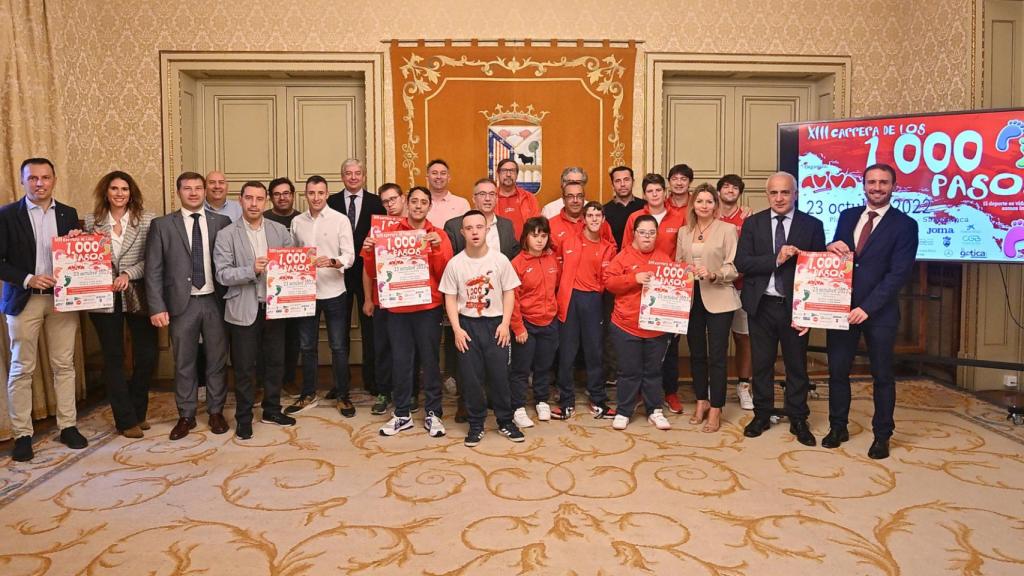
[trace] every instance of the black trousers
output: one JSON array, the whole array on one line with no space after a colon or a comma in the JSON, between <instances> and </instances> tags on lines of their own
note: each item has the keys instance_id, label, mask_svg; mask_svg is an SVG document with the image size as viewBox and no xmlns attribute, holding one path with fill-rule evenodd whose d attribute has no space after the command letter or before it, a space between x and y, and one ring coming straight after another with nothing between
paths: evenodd
<instances>
[{"instance_id":1,"label":"black trousers","mask_svg":"<svg viewBox=\"0 0 1024 576\"><path fill-rule=\"evenodd\" d=\"M749 324L753 373L752 386L755 418L769 419L774 403L774 368L778 348L781 343L786 375L784 412L792 420L805 420L809 414L807 395L809 387L806 365L806 352L809 335L800 336L791 326L791 312L785 299L763 295L755 314L749 316Z\"/></svg>"},{"instance_id":2,"label":"black trousers","mask_svg":"<svg viewBox=\"0 0 1024 576\"><path fill-rule=\"evenodd\" d=\"M462 383L462 390L468 414L468 420L471 428L482 428L487 414L488 399L493 409L499 426L512 421L512 415L508 375L510 360L510 347L499 347L494 336L501 321L500 317L473 318L459 315L461 328L467 332L471 340L467 351L458 353L459 378Z\"/></svg>"},{"instance_id":3,"label":"black trousers","mask_svg":"<svg viewBox=\"0 0 1024 576\"><path fill-rule=\"evenodd\" d=\"M679 358L679 353L680 335L671 333L667 335L667 348L661 369L662 377L662 387L665 395L678 393L679 383L679 370L678 366ZM692 327L692 318L690 324Z\"/></svg>"},{"instance_id":4,"label":"black trousers","mask_svg":"<svg viewBox=\"0 0 1024 576\"><path fill-rule=\"evenodd\" d=\"M574 363L578 352L582 347L586 370L586 387L592 403L598 404L607 402L608 396L605 387L602 362L602 340L603 328L602 323L602 293L582 291L573 289L565 321L559 328L558 382L559 392L559 403L562 408L575 405Z\"/></svg>"},{"instance_id":5,"label":"black trousers","mask_svg":"<svg viewBox=\"0 0 1024 576\"><path fill-rule=\"evenodd\" d=\"M262 376L264 392L262 406L264 413L278 413L282 410L280 400L283 370L285 326L286 319L265 320L266 312L265 306L261 304L254 322L248 326L240 326L228 324L231 335L231 356L235 375L236 421L240 424L252 422L256 386ZM262 375L257 365L259 360L262 364Z\"/></svg>"},{"instance_id":6,"label":"black trousers","mask_svg":"<svg viewBox=\"0 0 1024 576\"><path fill-rule=\"evenodd\" d=\"M89 316L97 331L104 360L104 365L101 378L105 385L108 399L113 413L115 425L118 430L124 430L137 425L147 417L148 405L148 395L156 360L157 332L147 316L126 314L120 311L121 296L117 294L115 300L115 313L90 313ZM123 369L124 355L124 331L126 323L130 332L132 351L133 374L127 379Z\"/></svg>"},{"instance_id":7,"label":"black trousers","mask_svg":"<svg viewBox=\"0 0 1024 576\"><path fill-rule=\"evenodd\" d=\"M617 413L629 417L633 415L637 398L637 391L641 393L648 415L655 409L661 408L664 401L661 377L661 370L667 347L668 335L644 338L626 332L613 324L612 336L619 353L618 364L619 371L616 389L617 399Z\"/></svg>"},{"instance_id":8,"label":"black trousers","mask_svg":"<svg viewBox=\"0 0 1024 576\"><path fill-rule=\"evenodd\" d=\"M387 327L391 342L390 354L393 361L392 380L394 384L393 395L396 415L406 417L410 414L411 402L413 395L417 358L422 368L425 403L425 410L439 417L443 416L439 360L441 329L441 318L443 305L432 309L406 313L388 313Z\"/></svg>"},{"instance_id":9,"label":"black trousers","mask_svg":"<svg viewBox=\"0 0 1024 576\"><path fill-rule=\"evenodd\" d=\"M387 310L376 306L373 314L374 334L374 340L373 360L375 364L374 372L376 380L375 381L374 392L379 395L392 396L394 388L392 348L389 325L389 318L393 315Z\"/></svg>"},{"instance_id":10,"label":"black trousers","mask_svg":"<svg viewBox=\"0 0 1024 576\"><path fill-rule=\"evenodd\" d=\"M691 308L687 334L687 340L690 351L690 362L696 400L710 400L711 407L722 408L726 401L728 341L734 312L714 313L708 312L704 306L700 294L699 284L694 284L694 296Z\"/></svg>"},{"instance_id":11,"label":"black trousers","mask_svg":"<svg viewBox=\"0 0 1024 576\"><path fill-rule=\"evenodd\" d=\"M298 362L300 347L300 335L301 319L295 318L284 319L285 323L283 377L283 384L295 384L298 371Z\"/></svg>"},{"instance_id":12,"label":"black trousers","mask_svg":"<svg viewBox=\"0 0 1024 576\"><path fill-rule=\"evenodd\" d=\"M896 400L895 377L892 368L896 334L896 326L877 326L869 320L861 325L851 325L849 331L827 330L827 351L829 367L829 426L845 428L848 424L851 396L849 375L861 334L866 341L873 381L874 412L872 422L873 433L878 438L887 439L892 436L894 429L894 412Z\"/></svg>"},{"instance_id":13,"label":"black trousers","mask_svg":"<svg viewBox=\"0 0 1024 576\"><path fill-rule=\"evenodd\" d=\"M519 344L513 338L511 357L510 380L511 407L513 411L526 405L529 376L533 374L533 396L535 402L547 402L550 396L551 377L556 358L559 342L559 322L556 316L547 326L535 325L525 320L523 322L528 334L527 343Z\"/></svg>"}]
</instances>

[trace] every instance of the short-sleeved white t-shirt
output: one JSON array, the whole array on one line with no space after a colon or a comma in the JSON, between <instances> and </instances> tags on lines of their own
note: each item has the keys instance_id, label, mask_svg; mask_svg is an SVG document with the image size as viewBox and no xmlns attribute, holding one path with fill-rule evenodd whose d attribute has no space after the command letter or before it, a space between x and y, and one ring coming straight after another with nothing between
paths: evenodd
<instances>
[{"instance_id":1,"label":"short-sleeved white t-shirt","mask_svg":"<svg viewBox=\"0 0 1024 576\"><path fill-rule=\"evenodd\" d=\"M508 259L499 251L490 249L483 257L471 258L463 251L453 257L447 265L438 288L442 293L457 295L459 314L472 318L487 317L500 317L504 314L502 296L504 291L512 290L520 285L520 280Z\"/></svg>"}]
</instances>

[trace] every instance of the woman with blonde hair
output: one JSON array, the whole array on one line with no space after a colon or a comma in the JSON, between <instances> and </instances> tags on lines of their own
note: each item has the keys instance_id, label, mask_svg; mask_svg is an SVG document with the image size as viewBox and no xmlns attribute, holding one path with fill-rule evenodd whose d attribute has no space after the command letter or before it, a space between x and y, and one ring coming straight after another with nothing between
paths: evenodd
<instances>
[{"instance_id":1,"label":"woman with blonde hair","mask_svg":"<svg viewBox=\"0 0 1024 576\"><path fill-rule=\"evenodd\" d=\"M693 266L695 281L687 335L692 373L697 405L689 423L698 424L707 419L703 432L714 432L719 430L726 393L728 340L734 312L741 304L733 282L739 275L733 263L738 239L735 226L717 219L721 201L715 188L705 183L697 187L692 194L686 226L678 235L676 259Z\"/></svg>"},{"instance_id":2,"label":"woman with blonde hair","mask_svg":"<svg viewBox=\"0 0 1024 576\"><path fill-rule=\"evenodd\" d=\"M84 216L86 232L110 236L113 273L112 280L115 297L113 308L93 311L89 314L99 336L104 362L102 377L117 428L123 436L139 439L150 426L146 420L149 388L156 359L156 330L150 322L142 279L144 270L146 237L154 214L144 211L142 194L135 180L126 172L114 171L104 176L94 188L94 210ZM122 368L124 361L124 329L126 322L131 335L133 374L127 379Z\"/></svg>"}]
</instances>

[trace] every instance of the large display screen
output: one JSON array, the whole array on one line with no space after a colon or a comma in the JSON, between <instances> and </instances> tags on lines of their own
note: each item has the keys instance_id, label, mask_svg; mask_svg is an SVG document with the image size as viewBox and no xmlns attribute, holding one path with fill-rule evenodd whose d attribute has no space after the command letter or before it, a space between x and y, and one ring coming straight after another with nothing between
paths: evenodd
<instances>
[{"instance_id":1,"label":"large display screen","mask_svg":"<svg viewBox=\"0 0 1024 576\"><path fill-rule=\"evenodd\" d=\"M800 209L824 221L827 241L831 241L841 210L865 204L862 182L864 168L874 163L888 163L896 169L897 180L892 204L918 221L920 236L918 260L1024 262L1024 109L871 118L824 122L779 124L780 168L797 176Z\"/></svg>"}]
</instances>

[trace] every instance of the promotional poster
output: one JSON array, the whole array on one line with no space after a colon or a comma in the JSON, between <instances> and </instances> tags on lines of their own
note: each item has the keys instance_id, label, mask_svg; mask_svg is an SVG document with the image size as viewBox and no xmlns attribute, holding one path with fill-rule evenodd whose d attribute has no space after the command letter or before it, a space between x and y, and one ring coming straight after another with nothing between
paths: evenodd
<instances>
[{"instance_id":1,"label":"promotional poster","mask_svg":"<svg viewBox=\"0 0 1024 576\"><path fill-rule=\"evenodd\" d=\"M875 163L887 163L896 169L896 186L891 205L918 221L920 233L918 259L1005 262L1024 262L1024 109L916 116L780 125L780 145L786 148L787 131L797 130L799 209L824 221L827 240L832 238L841 210L864 204L863 168ZM788 163L783 153L783 166Z\"/></svg>"},{"instance_id":2,"label":"promotional poster","mask_svg":"<svg viewBox=\"0 0 1024 576\"><path fill-rule=\"evenodd\" d=\"M424 230L386 232L377 237L374 246L377 271L377 284L380 306L384 309L431 303L430 276L428 259L429 251L429 244Z\"/></svg>"},{"instance_id":3,"label":"promotional poster","mask_svg":"<svg viewBox=\"0 0 1024 576\"><path fill-rule=\"evenodd\" d=\"M796 271L794 278L792 322L799 327L849 330L848 316L851 309L853 266L853 258L844 258L828 252L801 252L797 257Z\"/></svg>"},{"instance_id":4,"label":"promotional poster","mask_svg":"<svg viewBox=\"0 0 1024 576\"><path fill-rule=\"evenodd\" d=\"M403 219L401 216L392 216L375 214L371 216L371 223L370 236L375 238L383 233L394 231L398 229Z\"/></svg>"},{"instance_id":5,"label":"promotional poster","mask_svg":"<svg viewBox=\"0 0 1024 576\"><path fill-rule=\"evenodd\" d=\"M688 265L677 262L650 262L652 280L642 288L639 327L643 329L686 335L692 300L694 276Z\"/></svg>"},{"instance_id":6,"label":"promotional poster","mask_svg":"<svg viewBox=\"0 0 1024 576\"><path fill-rule=\"evenodd\" d=\"M266 270L267 291L266 296L266 319L294 318L314 316L316 308L316 247L295 247L293 248L269 248L267 254L268 262Z\"/></svg>"},{"instance_id":7,"label":"promotional poster","mask_svg":"<svg viewBox=\"0 0 1024 576\"><path fill-rule=\"evenodd\" d=\"M59 312L102 309L114 306L112 254L110 237L102 234L82 235L72 237L54 237L51 244L53 272L56 283L54 287L54 309Z\"/></svg>"}]
</instances>

